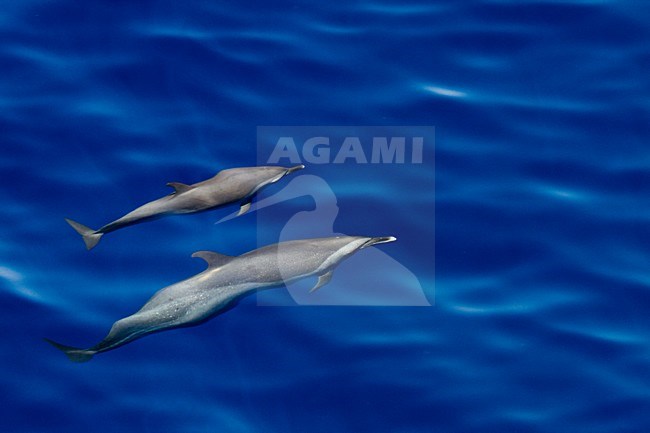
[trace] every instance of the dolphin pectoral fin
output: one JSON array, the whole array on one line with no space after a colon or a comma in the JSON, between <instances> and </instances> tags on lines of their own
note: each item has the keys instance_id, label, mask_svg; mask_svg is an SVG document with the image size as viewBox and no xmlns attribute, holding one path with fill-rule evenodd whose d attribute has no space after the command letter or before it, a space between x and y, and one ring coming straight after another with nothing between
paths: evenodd
<instances>
[{"instance_id":1,"label":"dolphin pectoral fin","mask_svg":"<svg viewBox=\"0 0 650 433\"><path fill-rule=\"evenodd\" d=\"M333 275L333 270L331 270L324 274L320 275L317 283L309 292L309 293L313 293L314 292L328 283L331 279Z\"/></svg>"},{"instance_id":2,"label":"dolphin pectoral fin","mask_svg":"<svg viewBox=\"0 0 650 433\"><path fill-rule=\"evenodd\" d=\"M92 229L74 221L66 218L65 220L77 233L81 235L86 246L87 250L89 250L96 246L103 234L96 231Z\"/></svg>"},{"instance_id":3,"label":"dolphin pectoral fin","mask_svg":"<svg viewBox=\"0 0 650 433\"><path fill-rule=\"evenodd\" d=\"M233 219L240 216L249 211L252 205L252 195L251 197L244 199L244 200L241 204L240 208L238 212L234 212L224 217L220 220L215 223L215 224L219 224L226 221Z\"/></svg>"},{"instance_id":4,"label":"dolphin pectoral fin","mask_svg":"<svg viewBox=\"0 0 650 433\"><path fill-rule=\"evenodd\" d=\"M80 363L89 361L94 355L97 352L93 350L81 349L77 348L63 345L46 338L44 338L45 341L51 344L51 345L64 352L69 359L74 362Z\"/></svg>"},{"instance_id":5,"label":"dolphin pectoral fin","mask_svg":"<svg viewBox=\"0 0 650 433\"><path fill-rule=\"evenodd\" d=\"M247 197L241 204L241 206L237 216L240 216L247 212L250 209L252 201L252 197Z\"/></svg>"},{"instance_id":6,"label":"dolphin pectoral fin","mask_svg":"<svg viewBox=\"0 0 650 433\"><path fill-rule=\"evenodd\" d=\"M189 185L178 182L170 182L165 185L172 187L175 191L176 194L180 194L184 192L186 192L192 189L193 189L193 187Z\"/></svg>"},{"instance_id":7,"label":"dolphin pectoral fin","mask_svg":"<svg viewBox=\"0 0 650 433\"><path fill-rule=\"evenodd\" d=\"M200 258L206 261L209 268L215 268L223 265L231 261L235 257L209 251L198 251L194 253L193 252L192 257Z\"/></svg>"}]
</instances>

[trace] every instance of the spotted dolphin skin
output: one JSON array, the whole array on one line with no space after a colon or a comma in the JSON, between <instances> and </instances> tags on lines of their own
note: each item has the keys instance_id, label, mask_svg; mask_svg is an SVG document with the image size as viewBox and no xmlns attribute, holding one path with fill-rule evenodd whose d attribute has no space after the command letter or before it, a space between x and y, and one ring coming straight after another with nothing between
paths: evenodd
<instances>
[{"instance_id":1,"label":"spotted dolphin skin","mask_svg":"<svg viewBox=\"0 0 650 433\"><path fill-rule=\"evenodd\" d=\"M238 215L247 212L251 205L252 198L260 189L279 180L290 173L302 169L304 164L289 168L270 166L235 168L223 170L212 178L192 185L188 185L176 182L166 184L174 189L173 193L143 205L129 213L97 230L92 229L70 219L65 219L82 237L88 250L92 249L99 241L104 234L132 225L169 215L201 212L234 203L239 202L241 207Z\"/></svg>"},{"instance_id":2,"label":"spotted dolphin skin","mask_svg":"<svg viewBox=\"0 0 650 433\"><path fill-rule=\"evenodd\" d=\"M395 237L375 237L340 236L336 237L296 240L278 243L257 249L239 256L230 256L208 251L195 252L192 256L204 259L209 266L206 270L188 279L161 289L136 313L115 322L107 336L99 343L88 349L70 347L45 339L62 351L74 362L89 361L95 354L111 350L151 333L167 329L196 324L221 313L234 306L239 299L258 290L277 286L311 276L318 276L318 281L311 291L318 289L329 282L336 267L339 263L359 250L377 244L396 241Z\"/></svg>"}]
</instances>

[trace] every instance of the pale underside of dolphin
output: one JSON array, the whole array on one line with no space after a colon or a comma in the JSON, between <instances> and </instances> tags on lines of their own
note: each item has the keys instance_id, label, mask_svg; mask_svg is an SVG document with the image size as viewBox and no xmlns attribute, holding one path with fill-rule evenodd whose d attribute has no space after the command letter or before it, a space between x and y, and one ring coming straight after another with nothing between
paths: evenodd
<instances>
[{"instance_id":1,"label":"pale underside of dolphin","mask_svg":"<svg viewBox=\"0 0 650 433\"><path fill-rule=\"evenodd\" d=\"M174 182L166 184L174 189L173 193L143 205L114 221L96 230L69 219L65 219L82 237L88 250L92 249L99 241L104 234L132 225L169 215L195 213L209 210L234 203L240 203L239 215L246 213L250 208L253 196L262 188L276 182L285 176L304 167L302 164L291 168L273 166L247 167L222 170L210 179L191 185Z\"/></svg>"},{"instance_id":2,"label":"pale underside of dolphin","mask_svg":"<svg viewBox=\"0 0 650 433\"><path fill-rule=\"evenodd\" d=\"M188 279L161 289L136 313L115 322L107 336L95 346L85 349L66 346L46 339L50 343L62 351L74 362L89 361L95 354L114 349L150 333L178 327L194 325L224 312L235 305L239 299L258 290L275 287L311 276L319 277L311 291L315 291L329 282L337 265L358 250L377 244L396 241L394 237L337 236L333 237L297 240L278 243L257 249L239 256L230 256L208 251L195 252L192 256L204 259L209 264L206 270Z\"/></svg>"}]
</instances>

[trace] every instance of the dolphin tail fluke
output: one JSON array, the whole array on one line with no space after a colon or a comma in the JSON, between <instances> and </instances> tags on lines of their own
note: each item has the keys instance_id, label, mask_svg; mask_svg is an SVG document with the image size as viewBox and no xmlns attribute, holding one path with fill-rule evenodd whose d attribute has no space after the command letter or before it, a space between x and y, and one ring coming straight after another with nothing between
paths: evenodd
<instances>
[{"instance_id":1,"label":"dolphin tail fluke","mask_svg":"<svg viewBox=\"0 0 650 433\"><path fill-rule=\"evenodd\" d=\"M65 218L66 222L78 233L81 235L86 246L87 250L89 250L96 246L103 234L96 231L72 220Z\"/></svg>"},{"instance_id":2,"label":"dolphin tail fluke","mask_svg":"<svg viewBox=\"0 0 650 433\"><path fill-rule=\"evenodd\" d=\"M86 362L90 360L96 352L92 350L82 349L72 347L63 345L46 338L44 340L65 353L68 358L72 361L77 363Z\"/></svg>"}]
</instances>

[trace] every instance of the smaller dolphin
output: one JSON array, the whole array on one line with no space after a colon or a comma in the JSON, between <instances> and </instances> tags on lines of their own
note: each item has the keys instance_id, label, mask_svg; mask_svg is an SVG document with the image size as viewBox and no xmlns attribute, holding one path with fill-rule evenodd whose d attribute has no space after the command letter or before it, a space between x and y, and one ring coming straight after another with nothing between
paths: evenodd
<instances>
[{"instance_id":1,"label":"smaller dolphin","mask_svg":"<svg viewBox=\"0 0 650 433\"><path fill-rule=\"evenodd\" d=\"M318 276L318 281L311 291L318 289L329 282L336 267L340 262L357 251L372 245L396 241L395 237L377 237L339 236L337 237L307 239L283 242L263 247L235 257L207 251L195 252L191 257L199 257L207 262L208 268L203 272L183 281L166 287L157 292L138 312L115 322L107 336L92 348L84 349L66 346L47 339L49 343L61 350L74 362L84 362L90 360L95 354L111 350L151 333L167 329L198 324L235 306L239 299L260 289L270 288L311 276Z\"/></svg>"},{"instance_id":2,"label":"smaller dolphin","mask_svg":"<svg viewBox=\"0 0 650 433\"><path fill-rule=\"evenodd\" d=\"M303 169L304 164L289 168L270 166L235 168L223 170L210 179L191 185L175 182L166 183L173 188L174 192L166 196L143 205L129 213L97 230L92 229L70 219L65 219L82 237L88 250L96 246L103 235L121 228L173 214L183 214L201 212L234 203L239 201L241 206L237 216L242 215L250 209L252 198L260 189L279 180L283 177L298 170Z\"/></svg>"}]
</instances>

